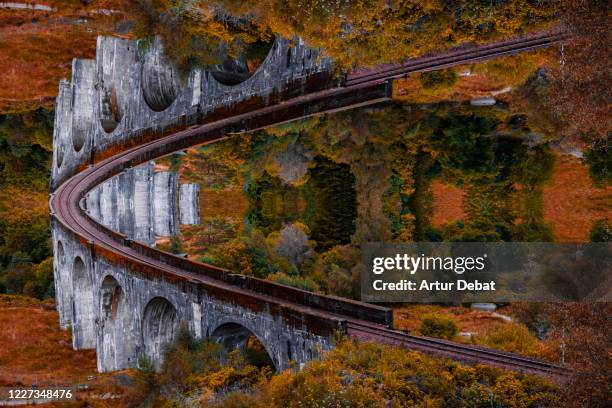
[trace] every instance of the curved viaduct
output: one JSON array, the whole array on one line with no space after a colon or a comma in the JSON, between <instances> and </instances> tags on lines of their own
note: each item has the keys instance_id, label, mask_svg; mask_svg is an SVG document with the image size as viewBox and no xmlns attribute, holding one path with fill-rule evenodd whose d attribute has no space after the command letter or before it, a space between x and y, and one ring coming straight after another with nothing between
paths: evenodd
<instances>
[{"instance_id":1,"label":"curved viaduct","mask_svg":"<svg viewBox=\"0 0 612 408\"><path fill-rule=\"evenodd\" d=\"M57 99L50 200L57 306L62 328L72 327L74 349L96 348L98 370L111 371L136 366L140 355L149 355L158 366L162 359L162 345L172 339L181 321L199 338L211 338L230 347L242 346L251 334L263 343L278 371L290 367L293 361L299 366L334 346L331 340L338 331L360 340L370 340L443 355L459 360L481 362L542 375L563 376L564 369L549 363L500 352L393 331L391 309L337 297L320 295L242 275L166 253L133 240L92 220L86 207L86 194L100 183L135 166L191 146L210 143L245 132L312 115L376 103L392 98L392 79L415 72L439 69L548 46L563 40L563 34L546 33L485 46L457 49L444 54L354 71L339 78L334 75L332 61L299 42L276 39L261 67L249 78L237 85L221 83L226 76L197 69L182 79L166 61L159 40L149 44L107 37L98 38L96 60L74 60L71 81L62 81Z\"/></svg>"}]
</instances>

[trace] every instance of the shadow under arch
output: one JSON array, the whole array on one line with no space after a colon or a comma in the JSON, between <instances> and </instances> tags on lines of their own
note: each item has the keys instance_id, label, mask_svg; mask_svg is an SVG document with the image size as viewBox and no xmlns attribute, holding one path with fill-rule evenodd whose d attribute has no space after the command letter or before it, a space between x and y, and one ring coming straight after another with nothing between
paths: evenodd
<instances>
[{"instance_id":1,"label":"shadow under arch","mask_svg":"<svg viewBox=\"0 0 612 408\"><path fill-rule=\"evenodd\" d=\"M101 317L104 319L117 320L120 311L125 308L125 296L123 291L117 280L112 275L107 275L102 282L100 289L100 295Z\"/></svg>"},{"instance_id":2,"label":"shadow under arch","mask_svg":"<svg viewBox=\"0 0 612 408\"><path fill-rule=\"evenodd\" d=\"M150 48L146 51L142 57L143 62L141 70L141 88L145 102L150 109L156 112L160 112L166 110L176 99L180 91L180 83L177 70L165 55L161 38L156 37Z\"/></svg>"},{"instance_id":3,"label":"shadow under arch","mask_svg":"<svg viewBox=\"0 0 612 408\"><path fill-rule=\"evenodd\" d=\"M235 58L227 56L222 63L215 66L209 71L215 80L223 85L230 86L235 86L251 78L258 70L262 66L266 63L272 53L271 51L278 46L276 38L273 38L268 41L258 41L249 45L241 55Z\"/></svg>"},{"instance_id":4,"label":"shadow under arch","mask_svg":"<svg viewBox=\"0 0 612 408\"><path fill-rule=\"evenodd\" d=\"M101 84L99 92L100 120L100 124L106 133L112 133L117 127L121 121L123 114L120 104L117 90L114 85Z\"/></svg>"},{"instance_id":5,"label":"shadow under arch","mask_svg":"<svg viewBox=\"0 0 612 408\"><path fill-rule=\"evenodd\" d=\"M229 351L235 350L239 350L244 353L249 363L258 367L268 366L277 371L279 366L279 362L273 359L268 350L254 332L239 323L229 322L219 325L212 333L209 340L214 343L221 344Z\"/></svg>"},{"instance_id":6,"label":"shadow under arch","mask_svg":"<svg viewBox=\"0 0 612 408\"><path fill-rule=\"evenodd\" d=\"M81 257L76 256L73 263L72 274L73 292L73 345L75 349L87 349L95 347L95 332L94 321L95 323L93 284L91 278L87 272L87 268Z\"/></svg>"},{"instance_id":7,"label":"shadow under arch","mask_svg":"<svg viewBox=\"0 0 612 408\"><path fill-rule=\"evenodd\" d=\"M174 340L178 331L179 321L177 310L170 301L162 297L156 297L151 299L145 308L143 315L142 326L142 341L145 355L149 357L153 363L156 369L160 369L163 362L163 358L164 346Z\"/></svg>"},{"instance_id":8,"label":"shadow under arch","mask_svg":"<svg viewBox=\"0 0 612 408\"><path fill-rule=\"evenodd\" d=\"M102 282L99 293L100 299L100 327L104 349L105 355L103 359L105 365L100 368L104 371L108 371L121 369L129 367L131 362L132 356L124 340L129 333L130 323L130 312L127 303L126 294L117 280L112 275L107 275Z\"/></svg>"},{"instance_id":9,"label":"shadow under arch","mask_svg":"<svg viewBox=\"0 0 612 408\"><path fill-rule=\"evenodd\" d=\"M72 142L73 148L75 152L80 152L86 142L86 138L88 133L88 128L91 122L83 119L85 118L73 118L72 129Z\"/></svg>"},{"instance_id":10,"label":"shadow under arch","mask_svg":"<svg viewBox=\"0 0 612 408\"><path fill-rule=\"evenodd\" d=\"M62 143L60 142L57 143L56 154L56 166L58 169L61 168L62 162L63 164L64 152L64 148Z\"/></svg>"},{"instance_id":11,"label":"shadow under arch","mask_svg":"<svg viewBox=\"0 0 612 408\"><path fill-rule=\"evenodd\" d=\"M57 243L57 256L58 266L60 266L64 264L65 262L65 253L63 245L61 240L58 240Z\"/></svg>"}]
</instances>

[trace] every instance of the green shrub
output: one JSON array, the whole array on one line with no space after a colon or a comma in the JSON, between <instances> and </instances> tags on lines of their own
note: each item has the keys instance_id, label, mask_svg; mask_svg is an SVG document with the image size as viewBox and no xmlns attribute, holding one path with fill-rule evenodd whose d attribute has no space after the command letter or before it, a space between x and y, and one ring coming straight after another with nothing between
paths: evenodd
<instances>
[{"instance_id":1,"label":"green shrub","mask_svg":"<svg viewBox=\"0 0 612 408\"><path fill-rule=\"evenodd\" d=\"M451 317L434 315L430 314L423 317L420 327L421 335L446 339L451 339L458 333L458 329L454 321Z\"/></svg>"},{"instance_id":2,"label":"green shrub","mask_svg":"<svg viewBox=\"0 0 612 408\"><path fill-rule=\"evenodd\" d=\"M456 74L454 70L450 69L445 69L447 70L425 72L419 75L419 82L422 87L426 89L433 90L445 89L450 88L455 85L458 79Z\"/></svg>"},{"instance_id":3,"label":"green shrub","mask_svg":"<svg viewBox=\"0 0 612 408\"><path fill-rule=\"evenodd\" d=\"M436 359L398 347L389 347L371 343L356 343L341 340L323 359L311 361L300 371L287 370L258 385L247 393L242 390L228 394L217 395L207 407L258 408L346 407L551 407L561 406L556 389L544 379L527 377L522 374L505 372L501 369L483 365L473 367L461 365L447 359Z\"/></svg>"},{"instance_id":4,"label":"green shrub","mask_svg":"<svg viewBox=\"0 0 612 408\"><path fill-rule=\"evenodd\" d=\"M602 219L594 222L591 228L590 233L590 242L608 242L612 240L612 228L610 224L607 219Z\"/></svg>"},{"instance_id":5,"label":"green shrub","mask_svg":"<svg viewBox=\"0 0 612 408\"><path fill-rule=\"evenodd\" d=\"M281 272L271 274L266 278L273 282L289 286L308 291L315 292L319 290L319 287L311 278L299 276L291 276Z\"/></svg>"},{"instance_id":6,"label":"green shrub","mask_svg":"<svg viewBox=\"0 0 612 408\"><path fill-rule=\"evenodd\" d=\"M536 336L530 332L526 326L522 324L506 324L496 328L492 331L481 338L475 337L478 344L504 351L542 358L548 357L546 348L543 344L539 342Z\"/></svg>"},{"instance_id":7,"label":"green shrub","mask_svg":"<svg viewBox=\"0 0 612 408\"><path fill-rule=\"evenodd\" d=\"M584 157L589 167L589 173L593 183L597 187L602 188L612 184L612 171L610 171L610 163L612 163L612 149L609 148L608 143L598 143L593 146L585 153Z\"/></svg>"},{"instance_id":8,"label":"green shrub","mask_svg":"<svg viewBox=\"0 0 612 408\"><path fill-rule=\"evenodd\" d=\"M526 82L530 75L537 70L539 61L543 57L538 53L526 53L524 54L504 57L476 64L473 67L473 72L484 74L487 77L500 81L506 85L517 85Z\"/></svg>"}]
</instances>

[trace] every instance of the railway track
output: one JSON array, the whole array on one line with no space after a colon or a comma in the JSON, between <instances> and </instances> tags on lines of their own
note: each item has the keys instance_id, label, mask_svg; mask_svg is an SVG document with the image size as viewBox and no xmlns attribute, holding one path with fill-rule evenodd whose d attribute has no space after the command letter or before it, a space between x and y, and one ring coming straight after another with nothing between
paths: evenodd
<instances>
[{"instance_id":1,"label":"railway track","mask_svg":"<svg viewBox=\"0 0 612 408\"><path fill-rule=\"evenodd\" d=\"M415 58L396 63L382 64L372 68L359 68L348 74L345 81L346 86L356 85L377 79L394 79L402 77L414 72L423 72L448 68L459 65L474 63L548 47L568 39L568 35L563 32L552 32L521 38L517 38L488 45L452 51L445 54Z\"/></svg>"},{"instance_id":2,"label":"railway track","mask_svg":"<svg viewBox=\"0 0 612 408\"><path fill-rule=\"evenodd\" d=\"M443 55L416 59L399 64L388 64L369 70L357 70L347 76L344 86L304 95L277 104L183 130L129 149L91 165L66 181L51 194L50 203L51 214L60 224L99 251L107 251L125 260L238 297L244 297L280 308L289 308L305 315L325 320L344 329L349 336L357 340L402 346L418 351L442 355L456 360L496 365L504 368L550 377L564 377L567 373L565 367L508 353L426 337L415 336L391 329L392 322L372 321L366 317L347 314L342 306L363 304L351 300L315 295L332 306L322 309L305 300L309 296L296 289L290 289L295 296L284 298L272 296L264 290L236 286L226 279L232 273L213 266L178 258L153 248L144 251L142 247L128 240L122 234L108 230L90 218L84 205L85 194L101 182L131 167L193 146L216 142L234 134L257 129L317 114L352 108L389 100L392 93L391 81L410 72L438 69L552 45L564 39L564 34L546 34ZM382 313L384 308L368 304L367 309ZM264 288L279 286L266 281ZM162 259L176 260L176 264L172 265Z\"/></svg>"},{"instance_id":3,"label":"railway track","mask_svg":"<svg viewBox=\"0 0 612 408\"><path fill-rule=\"evenodd\" d=\"M482 347L467 345L440 339L422 336L415 336L404 332L356 321L347 321L347 334L356 340L367 341L397 346L402 346L408 349L430 354L441 355L458 361L483 363L522 372L561 378L567 375L567 369L559 365L544 361Z\"/></svg>"}]
</instances>

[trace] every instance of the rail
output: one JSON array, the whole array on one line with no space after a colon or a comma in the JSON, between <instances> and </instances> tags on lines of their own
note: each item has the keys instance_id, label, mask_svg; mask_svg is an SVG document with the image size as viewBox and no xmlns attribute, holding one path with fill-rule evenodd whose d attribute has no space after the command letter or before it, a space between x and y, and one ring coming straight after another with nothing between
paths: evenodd
<instances>
[{"instance_id":1,"label":"rail","mask_svg":"<svg viewBox=\"0 0 612 408\"><path fill-rule=\"evenodd\" d=\"M358 107L390 100L392 96L392 80L412 72L438 69L502 56L553 45L567 38L563 33L549 33L489 45L467 50L457 50L440 56L424 57L397 64L388 64L369 69L358 69L348 75L342 85L299 96L291 95L289 99L236 115L226 111L227 116L211 122L202 120L200 125L191 126L182 130L173 129L170 135L157 134L154 140L143 137L140 145L127 148L109 157L101 159L65 181L50 197L50 210L53 218L84 241L91 244L95 253L116 258L145 273L161 274L169 278L204 286L209 293L257 310L267 310L284 318L287 322L325 334L340 330L357 339L404 346L411 349L444 355L458 360L484 363L545 376L564 376L567 369L555 364L488 349L425 337L414 336L392 329L392 309L342 298L316 294L263 280L232 273L224 269L179 257L128 239L124 235L108 229L91 219L81 204L87 192L100 183L130 167L192 146L213 143L234 134L258 129L317 114ZM139 135L146 135L146 130L138 130Z\"/></svg>"}]
</instances>

